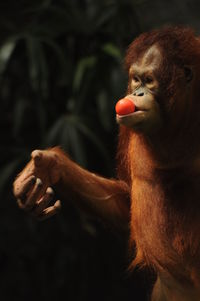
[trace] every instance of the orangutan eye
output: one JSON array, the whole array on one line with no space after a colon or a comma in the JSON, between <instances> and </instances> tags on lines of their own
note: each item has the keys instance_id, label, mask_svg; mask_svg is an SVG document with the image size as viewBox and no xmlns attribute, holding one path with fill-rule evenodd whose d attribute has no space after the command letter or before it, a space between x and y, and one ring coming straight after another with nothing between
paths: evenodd
<instances>
[{"instance_id":1,"label":"orangutan eye","mask_svg":"<svg viewBox=\"0 0 200 301\"><path fill-rule=\"evenodd\" d=\"M133 76L133 81L137 83L140 81L138 76Z\"/></svg>"},{"instance_id":2,"label":"orangutan eye","mask_svg":"<svg viewBox=\"0 0 200 301\"><path fill-rule=\"evenodd\" d=\"M151 84L153 82L153 78L151 76L147 76L145 80L146 84Z\"/></svg>"}]
</instances>

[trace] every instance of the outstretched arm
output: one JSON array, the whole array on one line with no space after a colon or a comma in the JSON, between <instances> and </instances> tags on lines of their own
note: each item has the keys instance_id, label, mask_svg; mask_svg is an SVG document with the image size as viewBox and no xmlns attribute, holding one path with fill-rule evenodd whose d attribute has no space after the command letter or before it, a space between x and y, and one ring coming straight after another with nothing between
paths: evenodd
<instances>
[{"instance_id":1,"label":"outstretched arm","mask_svg":"<svg viewBox=\"0 0 200 301\"><path fill-rule=\"evenodd\" d=\"M71 200L78 206L89 212L113 223L120 224L128 224L129 220L129 187L125 182L113 179L107 179L90 172L82 168L77 164L68 158L68 157L60 148L56 147L51 149L42 151L37 150L32 153L32 158L23 171L19 175L14 183L14 193L18 201L19 206L23 209L31 212L39 217L47 217L56 213L60 206L60 202L58 200L53 206L47 207L52 198L53 192L52 185L61 198Z\"/></svg>"}]
</instances>

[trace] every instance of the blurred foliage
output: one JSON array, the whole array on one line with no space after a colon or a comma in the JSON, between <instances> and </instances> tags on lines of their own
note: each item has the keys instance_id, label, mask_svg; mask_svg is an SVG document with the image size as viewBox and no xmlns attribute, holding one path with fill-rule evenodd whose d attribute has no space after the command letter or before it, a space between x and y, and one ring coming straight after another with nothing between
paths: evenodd
<instances>
[{"instance_id":1,"label":"blurred foliage","mask_svg":"<svg viewBox=\"0 0 200 301\"><path fill-rule=\"evenodd\" d=\"M1 125L2 146L0 152L7 155L3 160L3 172L0 177L1 187L6 182L9 176L16 171L17 163L21 166L24 159L28 159L31 150L35 148L44 148L48 146L60 145L80 164L86 168L90 165L88 161L92 162L90 167L95 168L93 162L89 160L93 154L102 162L96 169L110 174L113 166L110 158L113 154L114 144L110 144L110 137L115 129L114 102L125 93L125 77L122 67L124 51L125 47L139 30L139 25L135 16L133 1L96 1L92 0L78 1L47 1L42 1L20 1L15 3L10 14L5 16L5 11L9 10L9 3L2 5L2 15L1 20L4 36L0 50L0 94L2 118ZM11 19L14 12L15 18Z\"/></svg>"},{"instance_id":2,"label":"blurred foliage","mask_svg":"<svg viewBox=\"0 0 200 301\"><path fill-rule=\"evenodd\" d=\"M114 175L114 161L117 139L117 128L115 122L114 106L116 101L126 93L126 76L122 67L125 48L140 31L140 27L135 10L136 0L57 0L13 1L9 0L0 2L0 108L1 112L0 125L1 144L0 149L0 191L1 195L0 212L1 235L0 252L1 271L0 276L0 292L2 300L63 300L62 294L69 300L132 300L132 292L136 295L139 290L141 301L145 292L140 289L137 275L134 282L127 280L126 265L122 256L128 246L115 239L111 233L84 215L77 212L71 205L63 203L62 213L42 224L34 220L18 209L13 198L11 185L14 178L28 160L33 149L61 145L75 161L85 167L108 176Z\"/></svg>"}]
</instances>

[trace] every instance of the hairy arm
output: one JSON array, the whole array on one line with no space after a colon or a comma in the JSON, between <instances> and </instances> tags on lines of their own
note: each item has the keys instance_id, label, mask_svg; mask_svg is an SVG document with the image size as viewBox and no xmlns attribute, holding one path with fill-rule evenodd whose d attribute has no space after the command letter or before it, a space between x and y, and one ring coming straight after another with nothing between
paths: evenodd
<instances>
[{"instance_id":1,"label":"hairy arm","mask_svg":"<svg viewBox=\"0 0 200 301\"><path fill-rule=\"evenodd\" d=\"M129 187L125 182L118 180L105 178L90 172L82 168L74 162L59 148L57 147L51 149L42 151L36 149L32 154L32 159L18 176L14 183L14 194L18 200L19 206L23 209L29 211L40 218L48 217L56 213L60 207L60 201L56 201L54 205L50 206L49 205L53 197L53 191L51 187L53 187L61 198L74 202L77 206L90 213L116 224L128 224L129 220Z\"/></svg>"}]
</instances>

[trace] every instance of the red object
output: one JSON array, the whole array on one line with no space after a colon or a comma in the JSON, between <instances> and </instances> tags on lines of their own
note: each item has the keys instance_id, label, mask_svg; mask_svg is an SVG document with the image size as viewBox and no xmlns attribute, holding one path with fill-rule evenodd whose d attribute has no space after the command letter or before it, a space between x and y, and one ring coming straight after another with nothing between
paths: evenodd
<instances>
[{"instance_id":1,"label":"red object","mask_svg":"<svg viewBox=\"0 0 200 301\"><path fill-rule=\"evenodd\" d=\"M134 112L135 110L135 106L132 100L131 100L127 98L122 98L124 99L119 100L116 105L115 108L117 114L120 115L127 115Z\"/></svg>"}]
</instances>

